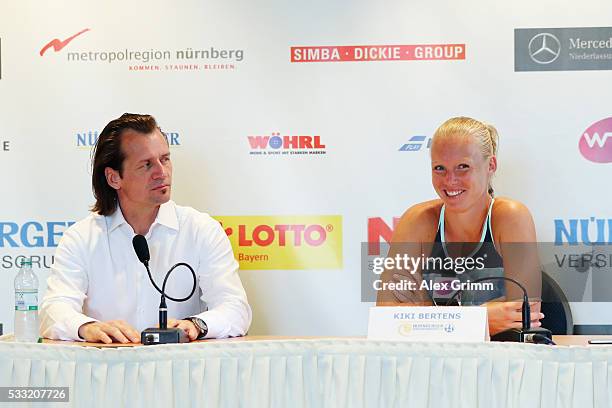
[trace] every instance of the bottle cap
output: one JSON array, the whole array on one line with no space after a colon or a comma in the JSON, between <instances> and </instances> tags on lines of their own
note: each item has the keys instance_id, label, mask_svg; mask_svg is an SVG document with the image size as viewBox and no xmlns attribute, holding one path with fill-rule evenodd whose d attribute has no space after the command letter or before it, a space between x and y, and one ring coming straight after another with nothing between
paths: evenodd
<instances>
[{"instance_id":1,"label":"bottle cap","mask_svg":"<svg viewBox=\"0 0 612 408\"><path fill-rule=\"evenodd\" d=\"M32 265L32 260L29 258L23 258L19 263L19 265L20 267L29 266L31 267Z\"/></svg>"}]
</instances>

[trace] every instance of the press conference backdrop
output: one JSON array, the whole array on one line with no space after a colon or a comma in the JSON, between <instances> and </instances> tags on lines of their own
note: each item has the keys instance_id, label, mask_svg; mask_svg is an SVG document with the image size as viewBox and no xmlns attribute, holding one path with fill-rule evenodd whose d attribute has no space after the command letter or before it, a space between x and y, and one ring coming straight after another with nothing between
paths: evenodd
<instances>
[{"instance_id":1,"label":"press conference backdrop","mask_svg":"<svg viewBox=\"0 0 612 408\"><path fill-rule=\"evenodd\" d=\"M395 218L412 204L435 197L430 181L429 142L436 127L450 116L469 115L495 124L500 132L499 169L494 181L496 193L523 201L533 212L539 240L563 243L612 240L611 181L612 169L612 113L607 89L612 81L612 6L608 1L586 0L577 7L575 3L517 1L492 7L484 2L348 1L283 2L209 1L192 0L179 2L1 2L0 11L0 321L12 332L14 266L20 256L33 257L43 293L53 254L64 230L72 223L86 216L93 201L90 185L89 153L105 123L125 112L153 113L168 136L174 164L173 200L219 217L241 262L241 276L254 310L252 334L324 335L363 335L370 303L360 301L361 242L388 240ZM576 324L612 325L612 304L573 304Z\"/></svg>"}]
</instances>

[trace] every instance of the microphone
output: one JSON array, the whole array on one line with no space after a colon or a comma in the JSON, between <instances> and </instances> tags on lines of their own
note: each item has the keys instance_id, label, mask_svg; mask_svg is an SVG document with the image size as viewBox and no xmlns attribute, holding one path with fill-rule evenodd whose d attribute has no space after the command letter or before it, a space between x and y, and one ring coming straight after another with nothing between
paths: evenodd
<instances>
[{"instance_id":1,"label":"microphone","mask_svg":"<svg viewBox=\"0 0 612 408\"><path fill-rule=\"evenodd\" d=\"M133 246L137 256L141 263L148 267L148 263L150 260L150 254L147 242L145 237L141 235L135 235L133 239Z\"/></svg>"},{"instance_id":2,"label":"microphone","mask_svg":"<svg viewBox=\"0 0 612 408\"><path fill-rule=\"evenodd\" d=\"M508 329L490 337L492 341L506 341L513 342L534 343L555 344L552 340L552 334L549 329L541 328L532 328L530 321L530 305L527 291L523 285L514 279L505 277L485 277L470 281L474 283L491 280L501 280L513 282L523 291L523 301L521 310L522 318L522 329ZM446 302L447 307L463 290L461 289L454 293L452 297Z\"/></svg>"},{"instance_id":3,"label":"microphone","mask_svg":"<svg viewBox=\"0 0 612 408\"><path fill-rule=\"evenodd\" d=\"M167 328L167 311L166 298L178 302L182 302L188 300L194 294L197 280L195 273L192 267L185 263L177 263L166 273L161 290L157 285L153 279L149 268L150 254L147 242L145 237L141 235L135 235L132 241L134 250L140 262L145 266L150 280L154 287L161 295L159 310L159 328L149 328L144 330L141 334L141 343L144 345L188 342L188 338L182 329L174 328ZM177 266L184 266L188 268L192 274L193 278L193 286L189 295L183 298L174 298L165 294L165 289L166 283L171 273Z\"/></svg>"}]
</instances>

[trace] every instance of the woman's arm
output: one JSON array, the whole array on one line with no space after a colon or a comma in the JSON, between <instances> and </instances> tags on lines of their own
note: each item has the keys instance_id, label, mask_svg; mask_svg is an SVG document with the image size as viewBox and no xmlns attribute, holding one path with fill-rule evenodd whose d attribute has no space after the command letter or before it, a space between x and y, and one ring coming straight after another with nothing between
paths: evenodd
<instances>
[{"instance_id":1,"label":"woman's arm","mask_svg":"<svg viewBox=\"0 0 612 408\"><path fill-rule=\"evenodd\" d=\"M518 201L505 198L500 198L495 201L491 222L493 238L498 251L502 257L505 276L518 281L524 286L531 301L531 323L535 328L540 326L539 319L543 318L540 309L541 283L542 281L540 264L537 249L535 226L531 215L527 207ZM523 294L522 290L512 283L506 281L506 302L491 302L487 304L489 319L490 333L494 334L507 329L521 327L521 307Z\"/></svg>"},{"instance_id":2,"label":"woman's arm","mask_svg":"<svg viewBox=\"0 0 612 408\"><path fill-rule=\"evenodd\" d=\"M417 267L416 270L411 267L412 261L422 257L424 253L427 257L431 251L431 243L435 238L437 219L434 211L437 204L439 208L439 199L415 205L404 213L395 229L391 240L387 258L397 259L398 255L402 262L390 268L386 268L381 277L383 284L398 284L403 282L404 286L411 285L412 290L404 289L389 289L377 291L377 306L431 305L431 300L426 290L421 290L420 285L422 280L421 267Z\"/></svg>"}]
</instances>

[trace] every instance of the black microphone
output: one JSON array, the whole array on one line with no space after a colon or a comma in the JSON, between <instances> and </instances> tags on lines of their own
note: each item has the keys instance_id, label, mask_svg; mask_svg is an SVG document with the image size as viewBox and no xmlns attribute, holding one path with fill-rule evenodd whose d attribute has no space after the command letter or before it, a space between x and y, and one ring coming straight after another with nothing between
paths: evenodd
<instances>
[{"instance_id":1,"label":"black microphone","mask_svg":"<svg viewBox=\"0 0 612 408\"><path fill-rule=\"evenodd\" d=\"M141 343L145 345L156 344L178 343L187 342L188 339L183 330L176 328L167 329L167 311L166 298L178 302L182 302L188 300L194 294L197 280L195 273L192 267L185 263L177 263L166 273L161 290L157 285L153 279L149 268L150 254L147 242L145 237L141 235L135 235L132 242L137 256L140 262L144 264L151 282L155 288L161 295L159 310L159 328L149 328L144 330L141 334ZM189 295L183 298L174 298L165 294L165 289L166 283L172 271L179 266L185 266L191 271L193 278L193 286Z\"/></svg>"},{"instance_id":2,"label":"black microphone","mask_svg":"<svg viewBox=\"0 0 612 408\"><path fill-rule=\"evenodd\" d=\"M492 341L508 341L513 342L536 343L555 344L552 340L552 334L549 329L541 328L531 328L530 317L530 307L528 295L526 288L520 283L512 278L502 277L484 277L471 281L471 283L476 283L489 280L501 280L513 282L523 291L522 316L522 329L508 329L490 337ZM447 307L457 296L463 292L463 289L460 289L446 302Z\"/></svg>"},{"instance_id":3,"label":"black microphone","mask_svg":"<svg viewBox=\"0 0 612 408\"><path fill-rule=\"evenodd\" d=\"M148 263L150 260L150 254L147 242L145 237L141 235L135 235L133 239L133 246L137 256L141 263L148 267Z\"/></svg>"}]
</instances>

